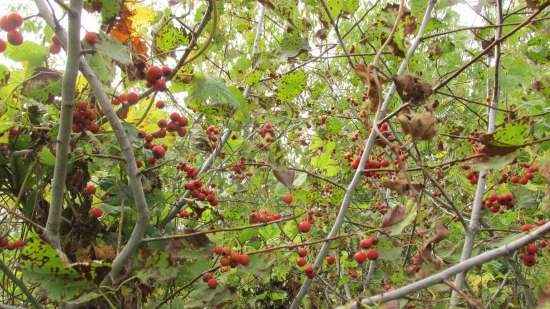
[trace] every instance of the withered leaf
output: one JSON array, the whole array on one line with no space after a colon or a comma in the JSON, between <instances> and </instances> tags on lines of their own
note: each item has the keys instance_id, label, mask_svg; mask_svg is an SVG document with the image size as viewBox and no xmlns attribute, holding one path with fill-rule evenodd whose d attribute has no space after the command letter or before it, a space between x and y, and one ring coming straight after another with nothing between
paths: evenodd
<instances>
[{"instance_id":1,"label":"withered leaf","mask_svg":"<svg viewBox=\"0 0 550 309\"><path fill-rule=\"evenodd\" d=\"M404 206L400 205L394 208L393 208L383 216L382 227L388 227L396 224L400 222L405 218L406 214L406 210Z\"/></svg>"},{"instance_id":2,"label":"withered leaf","mask_svg":"<svg viewBox=\"0 0 550 309\"><path fill-rule=\"evenodd\" d=\"M420 105L424 104L426 100L433 92L431 85L429 83L422 81L419 77L412 75L404 74L402 75L396 75L392 76L392 81L395 83L396 89L399 95L404 102L409 102L414 105Z\"/></svg>"},{"instance_id":3,"label":"withered leaf","mask_svg":"<svg viewBox=\"0 0 550 309\"><path fill-rule=\"evenodd\" d=\"M90 256L91 252L91 246L87 246L87 247L78 248L75 253L75 257L77 262L89 262L92 260Z\"/></svg>"},{"instance_id":4,"label":"withered leaf","mask_svg":"<svg viewBox=\"0 0 550 309\"><path fill-rule=\"evenodd\" d=\"M363 82L367 87L367 94L369 102L368 108L371 112L375 112L377 110L381 100L381 88L383 84L387 82L387 79L382 75L377 72L371 65L367 66L363 64L356 64L355 67L355 71L358 76Z\"/></svg>"},{"instance_id":5,"label":"withered leaf","mask_svg":"<svg viewBox=\"0 0 550 309\"><path fill-rule=\"evenodd\" d=\"M105 244L107 245L94 245L93 248L96 259L103 260L109 260L107 261L113 260L116 254L114 248L110 245Z\"/></svg>"},{"instance_id":6,"label":"withered leaf","mask_svg":"<svg viewBox=\"0 0 550 309\"><path fill-rule=\"evenodd\" d=\"M294 170L290 170L284 169L285 170L279 169L274 169L273 172L274 176L283 184L288 188L291 188L295 177L295 172Z\"/></svg>"},{"instance_id":7,"label":"withered leaf","mask_svg":"<svg viewBox=\"0 0 550 309\"><path fill-rule=\"evenodd\" d=\"M436 125L437 123L437 118L430 112L424 112L420 113L412 112L408 109L404 109L398 114L397 118L401 125L404 132L412 136L413 140L428 140L433 138L437 134L438 130Z\"/></svg>"}]
</instances>

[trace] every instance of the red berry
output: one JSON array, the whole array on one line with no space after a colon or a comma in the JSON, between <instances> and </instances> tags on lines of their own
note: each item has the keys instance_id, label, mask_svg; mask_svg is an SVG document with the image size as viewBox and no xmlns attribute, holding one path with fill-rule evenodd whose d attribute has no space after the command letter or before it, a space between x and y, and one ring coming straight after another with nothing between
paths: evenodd
<instances>
[{"instance_id":1,"label":"red berry","mask_svg":"<svg viewBox=\"0 0 550 309\"><path fill-rule=\"evenodd\" d=\"M15 46L21 45L23 42L23 37L22 33L16 30L12 30L7 33L7 38L9 43Z\"/></svg>"},{"instance_id":2,"label":"red berry","mask_svg":"<svg viewBox=\"0 0 550 309\"><path fill-rule=\"evenodd\" d=\"M101 217L103 213L102 209L97 207L92 207L94 208L91 208L90 212L91 216L97 219L97 218Z\"/></svg>"},{"instance_id":3,"label":"red berry","mask_svg":"<svg viewBox=\"0 0 550 309\"><path fill-rule=\"evenodd\" d=\"M208 282L209 280L213 278L212 274L209 272L205 272L202 277L202 278L204 282Z\"/></svg>"},{"instance_id":4,"label":"red berry","mask_svg":"<svg viewBox=\"0 0 550 309\"><path fill-rule=\"evenodd\" d=\"M137 93L133 92L129 92L127 95L127 102L131 105L132 105L136 104L139 100L139 95Z\"/></svg>"},{"instance_id":5,"label":"red berry","mask_svg":"<svg viewBox=\"0 0 550 309\"><path fill-rule=\"evenodd\" d=\"M292 194L288 193L283 196L283 202L287 204L290 204L292 202L293 198Z\"/></svg>"},{"instance_id":6,"label":"red berry","mask_svg":"<svg viewBox=\"0 0 550 309\"><path fill-rule=\"evenodd\" d=\"M312 279L315 275L315 271L312 265L311 264L307 264L304 270L304 271L309 279Z\"/></svg>"},{"instance_id":7,"label":"red berry","mask_svg":"<svg viewBox=\"0 0 550 309\"><path fill-rule=\"evenodd\" d=\"M524 253L520 255L525 266L531 267L535 265L536 263L536 259L534 255L526 254Z\"/></svg>"},{"instance_id":8,"label":"red berry","mask_svg":"<svg viewBox=\"0 0 550 309\"><path fill-rule=\"evenodd\" d=\"M230 261L228 257L224 256L225 257L220 258L220 265L224 266L228 266L230 263Z\"/></svg>"},{"instance_id":9,"label":"red berry","mask_svg":"<svg viewBox=\"0 0 550 309\"><path fill-rule=\"evenodd\" d=\"M228 247L223 247L222 251L224 255L228 256L229 255L232 253L231 249Z\"/></svg>"},{"instance_id":10,"label":"red berry","mask_svg":"<svg viewBox=\"0 0 550 309\"><path fill-rule=\"evenodd\" d=\"M151 150L152 150L153 154L156 158L163 158L165 154L166 150L160 145L157 145L153 146Z\"/></svg>"},{"instance_id":11,"label":"red berry","mask_svg":"<svg viewBox=\"0 0 550 309\"><path fill-rule=\"evenodd\" d=\"M171 120L176 122L180 122L180 121L182 117L178 112L174 112L170 114L170 118Z\"/></svg>"},{"instance_id":12,"label":"red berry","mask_svg":"<svg viewBox=\"0 0 550 309\"><path fill-rule=\"evenodd\" d=\"M380 160L380 165L383 167L388 167L389 165L389 161L387 160L382 160L381 162Z\"/></svg>"},{"instance_id":13,"label":"red berry","mask_svg":"<svg viewBox=\"0 0 550 309\"><path fill-rule=\"evenodd\" d=\"M15 248L20 248L24 247L25 243L25 241L20 239L19 239L15 241L14 244Z\"/></svg>"},{"instance_id":14,"label":"red berry","mask_svg":"<svg viewBox=\"0 0 550 309\"><path fill-rule=\"evenodd\" d=\"M163 79L159 79L155 81L153 85L154 90L159 91L163 91L167 90L166 81Z\"/></svg>"},{"instance_id":15,"label":"red berry","mask_svg":"<svg viewBox=\"0 0 550 309\"><path fill-rule=\"evenodd\" d=\"M305 258L301 257L296 260L296 264L300 267L304 266L307 262Z\"/></svg>"},{"instance_id":16,"label":"red berry","mask_svg":"<svg viewBox=\"0 0 550 309\"><path fill-rule=\"evenodd\" d=\"M24 20L22 16L15 12L11 12L13 13L8 14L6 18L7 18L8 23L15 28L21 27L24 21Z\"/></svg>"},{"instance_id":17,"label":"red berry","mask_svg":"<svg viewBox=\"0 0 550 309\"><path fill-rule=\"evenodd\" d=\"M529 180L531 180L533 177L533 173L527 172L526 174L525 172L524 178L525 178Z\"/></svg>"},{"instance_id":18,"label":"red berry","mask_svg":"<svg viewBox=\"0 0 550 309\"><path fill-rule=\"evenodd\" d=\"M377 243L377 238L373 236L366 239L362 239L360 242L360 247L364 249L369 248L370 248Z\"/></svg>"},{"instance_id":19,"label":"red berry","mask_svg":"<svg viewBox=\"0 0 550 309\"><path fill-rule=\"evenodd\" d=\"M166 77L171 75L172 74L172 70L169 66L165 65L162 68L162 75Z\"/></svg>"},{"instance_id":20,"label":"red berry","mask_svg":"<svg viewBox=\"0 0 550 309\"><path fill-rule=\"evenodd\" d=\"M302 247L300 248L299 248L297 252L299 253L297 254L301 257L305 257L306 256L308 252L307 248L303 247Z\"/></svg>"},{"instance_id":21,"label":"red berry","mask_svg":"<svg viewBox=\"0 0 550 309\"><path fill-rule=\"evenodd\" d=\"M0 53L4 52L5 51L7 47L7 43L4 40L0 39Z\"/></svg>"},{"instance_id":22,"label":"red berry","mask_svg":"<svg viewBox=\"0 0 550 309\"><path fill-rule=\"evenodd\" d=\"M223 253L223 248L219 246L217 246L214 248L214 252L218 255L224 254Z\"/></svg>"},{"instance_id":23,"label":"red berry","mask_svg":"<svg viewBox=\"0 0 550 309\"><path fill-rule=\"evenodd\" d=\"M94 185L90 183L88 183L85 188L85 193L89 195L92 195L96 193L96 189L95 185Z\"/></svg>"},{"instance_id":24,"label":"red berry","mask_svg":"<svg viewBox=\"0 0 550 309\"><path fill-rule=\"evenodd\" d=\"M54 34L52 37L52 39L51 39L53 44L61 46L62 45L61 42L57 36L57 35Z\"/></svg>"},{"instance_id":25,"label":"red berry","mask_svg":"<svg viewBox=\"0 0 550 309\"><path fill-rule=\"evenodd\" d=\"M245 266L249 264L250 260L250 259L249 255L245 254L241 254L239 260L240 260L240 264Z\"/></svg>"},{"instance_id":26,"label":"red berry","mask_svg":"<svg viewBox=\"0 0 550 309\"><path fill-rule=\"evenodd\" d=\"M526 248L526 252L531 255L533 255L537 254L538 251L538 247L536 243L529 243Z\"/></svg>"},{"instance_id":27,"label":"red berry","mask_svg":"<svg viewBox=\"0 0 550 309\"><path fill-rule=\"evenodd\" d=\"M93 45L99 43L99 37L97 33L93 32L87 32L85 35L84 40L88 43Z\"/></svg>"},{"instance_id":28,"label":"red berry","mask_svg":"<svg viewBox=\"0 0 550 309\"><path fill-rule=\"evenodd\" d=\"M327 255L326 261L328 265L331 265L335 264L336 260L334 256L330 255L328 257Z\"/></svg>"},{"instance_id":29,"label":"red berry","mask_svg":"<svg viewBox=\"0 0 550 309\"><path fill-rule=\"evenodd\" d=\"M524 177L520 179L519 182L521 185L524 185L528 183L529 179Z\"/></svg>"},{"instance_id":30,"label":"red berry","mask_svg":"<svg viewBox=\"0 0 550 309\"><path fill-rule=\"evenodd\" d=\"M514 176L512 176L511 179L511 183L518 183L520 181L520 177L516 175Z\"/></svg>"},{"instance_id":31,"label":"red berry","mask_svg":"<svg viewBox=\"0 0 550 309\"><path fill-rule=\"evenodd\" d=\"M309 232L311 228L311 223L308 221L303 221L299 223L298 226L300 232L305 233Z\"/></svg>"},{"instance_id":32,"label":"red berry","mask_svg":"<svg viewBox=\"0 0 550 309\"><path fill-rule=\"evenodd\" d=\"M214 289L217 287L217 280L214 278L212 278L208 280L207 285L208 283L209 288Z\"/></svg>"},{"instance_id":33,"label":"red berry","mask_svg":"<svg viewBox=\"0 0 550 309\"><path fill-rule=\"evenodd\" d=\"M363 251L359 251L354 254L354 259L357 263L361 264L366 261L368 256L366 255L368 254Z\"/></svg>"},{"instance_id":34,"label":"red berry","mask_svg":"<svg viewBox=\"0 0 550 309\"><path fill-rule=\"evenodd\" d=\"M153 66L151 67L150 67L146 75L146 80L150 83L152 84L162 77L162 73L163 73L161 68L157 66Z\"/></svg>"},{"instance_id":35,"label":"red berry","mask_svg":"<svg viewBox=\"0 0 550 309\"><path fill-rule=\"evenodd\" d=\"M157 122L158 127L161 128L165 128L167 127L167 123L166 119L159 119Z\"/></svg>"},{"instance_id":36,"label":"red berry","mask_svg":"<svg viewBox=\"0 0 550 309\"><path fill-rule=\"evenodd\" d=\"M61 50L61 49L60 45L55 44L51 44L49 48L50 53L53 54L58 54ZM0 48L1 50L1 45Z\"/></svg>"},{"instance_id":37,"label":"red berry","mask_svg":"<svg viewBox=\"0 0 550 309\"><path fill-rule=\"evenodd\" d=\"M366 254L368 259L370 260L374 260L378 259L379 255L378 251L375 249L370 249Z\"/></svg>"},{"instance_id":38,"label":"red berry","mask_svg":"<svg viewBox=\"0 0 550 309\"><path fill-rule=\"evenodd\" d=\"M0 28L5 31L10 31L16 29L16 27L10 23L9 19L8 21L8 16L3 16L0 20Z\"/></svg>"},{"instance_id":39,"label":"red berry","mask_svg":"<svg viewBox=\"0 0 550 309\"><path fill-rule=\"evenodd\" d=\"M179 213L179 216L183 218L188 218L189 216L189 212L185 210L181 210Z\"/></svg>"},{"instance_id":40,"label":"red berry","mask_svg":"<svg viewBox=\"0 0 550 309\"><path fill-rule=\"evenodd\" d=\"M525 232L529 232L532 228L532 226L528 224L524 224L526 225L522 225L520 228L521 231Z\"/></svg>"},{"instance_id":41,"label":"red berry","mask_svg":"<svg viewBox=\"0 0 550 309\"><path fill-rule=\"evenodd\" d=\"M165 106L165 102L163 101L157 101L156 103L156 107L159 109L163 109Z\"/></svg>"}]
</instances>

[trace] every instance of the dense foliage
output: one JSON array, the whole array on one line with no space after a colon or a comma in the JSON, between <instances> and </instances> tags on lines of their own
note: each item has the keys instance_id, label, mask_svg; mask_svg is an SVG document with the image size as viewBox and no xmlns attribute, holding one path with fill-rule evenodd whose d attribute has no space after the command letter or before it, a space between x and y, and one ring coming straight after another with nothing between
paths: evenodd
<instances>
[{"instance_id":1,"label":"dense foliage","mask_svg":"<svg viewBox=\"0 0 550 309\"><path fill-rule=\"evenodd\" d=\"M484 22L481 26L462 28L456 1L262 0L182 0L160 1L106 0L13 1L3 3L0 39L0 303L31 308L288 308L294 300L304 308L331 308L408 285L489 250L505 245L542 230L526 245L477 264L466 273L464 283L450 276L381 304L379 308L495 308L543 308L550 297L550 238L546 234L550 212L549 110L550 106L550 21L547 0L508 0L480 1L466 13Z\"/></svg>"}]
</instances>

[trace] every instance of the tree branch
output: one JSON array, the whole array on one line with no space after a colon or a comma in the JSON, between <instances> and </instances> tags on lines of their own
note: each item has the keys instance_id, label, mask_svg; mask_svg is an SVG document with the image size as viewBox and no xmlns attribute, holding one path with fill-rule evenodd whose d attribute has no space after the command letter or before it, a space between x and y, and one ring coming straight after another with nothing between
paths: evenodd
<instances>
[{"instance_id":1,"label":"tree branch","mask_svg":"<svg viewBox=\"0 0 550 309\"><path fill-rule=\"evenodd\" d=\"M69 27L68 40L65 46L67 53L66 68L62 84L62 102L60 116L60 121L56 145L56 157L52 185L52 193L51 202L49 207L47 220L44 233L45 238L58 250L61 246L60 230L61 222L61 214L63 207L68 160L70 135L71 135L73 118L73 109L75 98L75 92L76 81L80 56L80 32L81 20L82 0L71 0L68 12L69 20Z\"/></svg>"},{"instance_id":2,"label":"tree branch","mask_svg":"<svg viewBox=\"0 0 550 309\"><path fill-rule=\"evenodd\" d=\"M37 302L37 301L33 296L32 294L21 280L15 276L15 275L5 263L0 258L0 269L14 284L18 286L25 295L29 301L33 308L40 309L44 308Z\"/></svg>"},{"instance_id":3,"label":"tree branch","mask_svg":"<svg viewBox=\"0 0 550 309\"><path fill-rule=\"evenodd\" d=\"M149 221L149 211L148 207L132 147L119 118L114 110L108 97L105 92L101 83L91 68L87 63L85 58L81 55L80 62L80 71L85 77L92 88L93 93L100 104L103 111L110 123L120 146L126 163L126 169L130 187L137 210L137 218L132 232L126 245L116 257L112 263L111 270L104 280L104 285L109 281L114 283L118 280L124 267L132 256L133 252L140 244ZM40 14L51 28L55 29L56 34L65 47L67 43L67 37L64 29L56 25L55 21L44 0L34 0L37 6Z\"/></svg>"},{"instance_id":4,"label":"tree branch","mask_svg":"<svg viewBox=\"0 0 550 309\"><path fill-rule=\"evenodd\" d=\"M352 180L348 186L344 196L335 222L327 238L336 236L345 219L345 215L350 204L355 189L359 183L362 177L362 168L357 168ZM426 29L432 10L435 5L436 0L430 0L424 15L421 26L404 59L400 66L397 74L402 74L406 69L409 60L415 52ZM376 126L380 119L382 119L386 113L387 108L396 89L393 83L387 94L384 101L379 108L373 121L373 126ZM360 160L359 167L364 167L370 153L374 145L377 134L375 130L372 130L364 146L364 150ZM312 280L306 279L292 303L289 309L297 309L301 303L305 295L311 286ZM313 267L317 269L321 266L324 259L328 252L329 246L326 242L321 248L315 260Z\"/></svg>"},{"instance_id":5,"label":"tree branch","mask_svg":"<svg viewBox=\"0 0 550 309\"><path fill-rule=\"evenodd\" d=\"M424 289L441 282L449 277L485 263L507 255L523 247L550 232L550 222L548 222L536 230L518 239L500 247L488 251L450 267L438 273L415 282L403 287L370 297L360 299L352 303L339 307L341 309L357 309L364 305L371 305L384 303L393 300L402 298L411 293Z\"/></svg>"},{"instance_id":6,"label":"tree branch","mask_svg":"<svg viewBox=\"0 0 550 309\"><path fill-rule=\"evenodd\" d=\"M488 174L486 169L480 171L472 208L469 224L466 233L460 261L464 261L471 256L475 238L477 232L480 227L480 220L483 203L483 196L485 193L486 181ZM498 105L499 95L499 81L501 45L498 42L495 49L495 68L493 90L490 106L488 110L488 119L487 134L494 133L495 127L497 110L494 108ZM465 279L465 272L460 272L455 279L454 284L458 290L461 290ZM502 0L497 0L496 3L498 20L497 23L501 25L503 20L502 13ZM455 307L458 303L459 291L453 290L451 295L450 308ZM502 27L496 27L495 41L499 42L502 34Z\"/></svg>"}]
</instances>

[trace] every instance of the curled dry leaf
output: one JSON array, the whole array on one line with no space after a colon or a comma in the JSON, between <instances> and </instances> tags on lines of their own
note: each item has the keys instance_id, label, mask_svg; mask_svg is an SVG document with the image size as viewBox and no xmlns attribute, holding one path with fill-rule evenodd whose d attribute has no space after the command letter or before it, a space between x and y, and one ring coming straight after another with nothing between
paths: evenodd
<instances>
[{"instance_id":1,"label":"curled dry leaf","mask_svg":"<svg viewBox=\"0 0 550 309\"><path fill-rule=\"evenodd\" d=\"M430 140L437 134L438 130L436 125L437 121L436 117L434 116L432 112L423 112L421 113L411 112L410 109L404 109L398 114L397 118L401 125L404 132L412 136L413 140Z\"/></svg>"},{"instance_id":2,"label":"curled dry leaf","mask_svg":"<svg viewBox=\"0 0 550 309\"><path fill-rule=\"evenodd\" d=\"M426 100L433 92L431 85L429 83L422 81L418 76L403 74L405 75L396 75L392 76L392 81L395 83L396 89L399 95L404 102L409 102L414 105L420 105L424 104Z\"/></svg>"},{"instance_id":3,"label":"curled dry leaf","mask_svg":"<svg viewBox=\"0 0 550 309\"><path fill-rule=\"evenodd\" d=\"M369 103L368 107L369 111L374 112L377 110L381 100L381 89L382 85L386 83L387 79L382 75L377 72L372 65L365 66L364 64L357 64L355 67L355 71L358 76L363 82L367 88L367 94Z\"/></svg>"},{"instance_id":4,"label":"curled dry leaf","mask_svg":"<svg viewBox=\"0 0 550 309\"><path fill-rule=\"evenodd\" d=\"M396 224L400 222L404 219L406 215L406 211L404 206L400 205L398 206L393 208L383 216L382 227L388 227Z\"/></svg>"},{"instance_id":5,"label":"curled dry leaf","mask_svg":"<svg viewBox=\"0 0 550 309\"><path fill-rule=\"evenodd\" d=\"M274 176L283 184L288 188L291 188L295 177L295 171L286 169L282 170L274 169L273 172Z\"/></svg>"},{"instance_id":6,"label":"curled dry leaf","mask_svg":"<svg viewBox=\"0 0 550 309\"><path fill-rule=\"evenodd\" d=\"M95 258L101 260L106 260L108 261L113 260L116 254L114 248L110 245L94 245L93 247Z\"/></svg>"}]
</instances>

